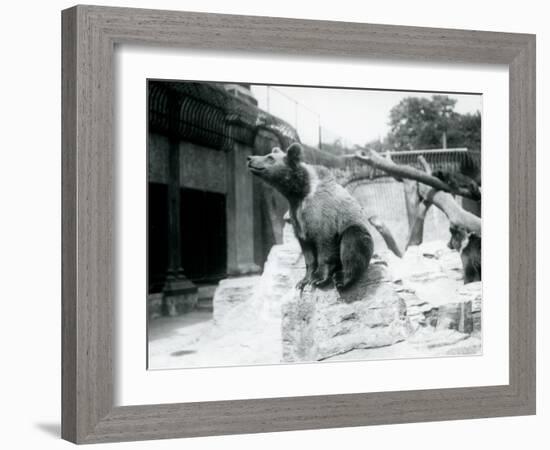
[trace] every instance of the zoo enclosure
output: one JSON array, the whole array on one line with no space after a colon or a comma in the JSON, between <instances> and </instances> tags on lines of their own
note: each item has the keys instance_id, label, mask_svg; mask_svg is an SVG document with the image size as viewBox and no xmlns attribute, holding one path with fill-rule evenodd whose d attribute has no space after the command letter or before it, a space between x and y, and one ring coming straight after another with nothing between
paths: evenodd
<instances>
[{"instance_id":1,"label":"zoo enclosure","mask_svg":"<svg viewBox=\"0 0 550 450\"><path fill-rule=\"evenodd\" d=\"M345 169L345 173L340 175L345 181L344 183L348 189L360 202L369 216L376 215L388 226L400 247L404 248L409 229L405 199L404 185L380 170L364 164L353 162ZM418 160L418 156L423 156L433 171L440 170L453 173L480 173L481 163L481 152L470 151L465 148L455 148L453 149L430 149L406 151L395 151L386 153L396 164L409 165L422 170L422 166ZM424 241L448 240L450 236L448 219L438 208L430 208L426 217L424 227ZM463 208L479 216L480 212L479 204L468 199L457 198ZM385 248L385 244L378 233L374 233L375 245L379 248Z\"/></svg>"},{"instance_id":2,"label":"zoo enclosure","mask_svg":"<svg viewBox=\"0 0 550 450\"><path fill-rule=\"evenodd\" d=\"M275 146L286 148L290 143L302 140L297 131L290 123L258 107L246 85L226 86L213 83L149 81L148 136L148 276L149 292L160 297L162 302L189 303L181 294L183 284L195 299L198 285L214 283L228 276L238 276L260 272L272 246L282 241L283 217L289 206L281 195L251 176L246 170L246 157L251 154L266 154ZM382 172L348 158L344 158L304 143L305 158L308 163L326 166L360 200L369 215L377 215L390 229L400 245L405 241L409 227L403 185ZM418 165L417 157L422 154L434 170L457 172L473 167L479 171L480 154L464 149L424 150L389 153L397 164ZM448 238L448 220L434 208L429 211L425 226L425 241ZM380 249L384 246L377 232L372 233Z\"/></svg>"}]
</instances>

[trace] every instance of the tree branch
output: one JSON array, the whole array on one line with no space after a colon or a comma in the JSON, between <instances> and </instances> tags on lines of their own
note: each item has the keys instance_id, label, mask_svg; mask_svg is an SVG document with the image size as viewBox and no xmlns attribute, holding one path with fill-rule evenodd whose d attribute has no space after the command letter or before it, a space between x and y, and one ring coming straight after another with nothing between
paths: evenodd
<instances>
[{"instance_id":1,"label":"tree branch","mask_svg":"<svg viewBox=\"0 0 550 450\"><path fill-rule=\"evenodd\" d=\"M451 224L451 225L460 226L473 233L481 237L481 219L473 214L461 208L451 194L433 189L427 194L426 200L432 203L446 214Z\"/></svg>"},{"instance_id":2,"label":"tree branch","mask_svg":"<svg viewBox=\"0 0 550 450\"><path fill-rule=\"evenodd\" d=\"M391 250L397 257L402 258L403 252L399 248L390 230L378 217L374 215L368 218L369 221L375 228L380 234L385 242L389 250Z\"/></svg>"},{"instance_id":3,"label":"tree branch","mask_svg":"<svg viewBox=\"0 0 550 450\"><path fill-rule=\"evenodd\" d=\"M395 178L406 178L420 182L438 190L447 192L475 200L479 200L480 196L480 192L473 192L469 189L458 187L454 188L449 185L438 178L414 168L410 166L403 165L399 165L388 159L381 156L371 149L364 152L357 152L354 156L357 160L361 161L373 167L384 171Z\"/></svg>"},{"instance_id":4,"label":"tree branch","mask_svg":"<svg viewBox=\"0 0 550 450\"><path fill-rule=\"evenodd\" d=\"M421 165L422 165L425 172L429 175L433 174L432 173L432 171L431 167L423 155L419 155L417 159Z\"/></svg>"},{"instance_id":5,"label":"tree branch","mask_svg":"<svg viewBox=\"0 0 550 450\"><path fill-rule=\"evenodd\" d=\"M419 222L413 221L410 231L407 246L414 244L418 240L417 236L430 203L432 203L446 214L451 224L457 226L461 226L469 231L481 236L481 219L473 214L463 209L456 201L451 193L457 193L452 190L450 186L438 179L426 173L409 166L399 165L387 158L383 158L371 150L366 154L356 154L355 158L365 162L371 166L384 171L394 177L417 181L417 195L422 199L424 204L422 208L417 208ZM419 161L428 172L432 169L424 158L419 157ZM471 194L465 197L472 198Z\"/></svg>"}]
</instances>

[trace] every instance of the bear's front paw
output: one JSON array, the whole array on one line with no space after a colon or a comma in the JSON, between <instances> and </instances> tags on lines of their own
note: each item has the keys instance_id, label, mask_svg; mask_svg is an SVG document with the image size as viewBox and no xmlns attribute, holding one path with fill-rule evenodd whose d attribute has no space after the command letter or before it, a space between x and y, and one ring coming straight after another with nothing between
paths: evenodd
<instances>
[{"instance_id":1,"label":"bear's front paw","mask_svg":"<svg viewBox=\"0 0 550 450\"><path fill-rule=\"evenodd\" d=\"M311 282L309 277L307 276L306 276L296 284L296 288L301 291Z\"/></svg>"}]
</instances>

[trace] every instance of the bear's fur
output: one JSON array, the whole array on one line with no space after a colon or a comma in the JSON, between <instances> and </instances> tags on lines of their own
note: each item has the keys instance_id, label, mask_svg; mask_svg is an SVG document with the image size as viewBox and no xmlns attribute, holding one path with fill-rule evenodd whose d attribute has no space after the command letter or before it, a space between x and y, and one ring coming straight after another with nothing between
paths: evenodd
<instances>
[{"instance_id":1,"label":"bear's fur","mask_svg":"<svg viewBox=\"0 0 550 450\"><path fill-rule=\"evenodd\" d=\"M473 233L469 232L463 227L451 225L450 229L451 237L448 243L448 247L457 251L460 253L463 268L464 280L464 284L466 284L477 281L481 281L481 237Z\"/></svg>"},{"instance_id":2,"label":"bear's fur","mask_svg":"<svg viewBox=\"0 0 550 450\"><path fill-rule=\"evenodd\" d=\"M248 167L251 172L279 191L289 201L291 223L304 255L306 266L306 276L298 283L297 288L303 289L308 283L320 288L333 281L338 289L347 289L366 272L373 252L373 240L365 224L365 218L361 207L355 198L344 188L338 184L326 168L306 164L303 160L303 150L300 144L294 143L285 152L275 147L272 152L264 156L248 156Z\"/></svg>"}]
</instances>

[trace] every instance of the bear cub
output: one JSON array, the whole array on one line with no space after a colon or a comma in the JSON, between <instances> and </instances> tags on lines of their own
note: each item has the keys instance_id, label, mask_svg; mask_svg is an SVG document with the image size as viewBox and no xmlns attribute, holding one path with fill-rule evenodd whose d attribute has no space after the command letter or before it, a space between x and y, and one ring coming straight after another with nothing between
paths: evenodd
<instances>
[{"instance_id":1,"label":"bear cub","mask_svg":"<svg viewBox=\"0 0 550 450\"><path fill-rule=\"evenodd\" d=\"M278 148L274 148L271 153L263 156L249 156L247 166L252 173L277 190L286 198L289 204L291 222L296 236L300 244L306 262L306 276L296 285L300 290L309 284L318 287L324 287L332 281L338 289L343 290L353 285L366 271L373 253L373 240L365 224L365 218L361 207L355 198L343 187L338 183L326 168L307 164L303 161L303 150L300 144L294 143L284 152Z\"/></svg>"}]
</instances>

